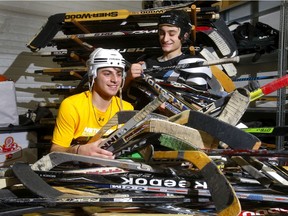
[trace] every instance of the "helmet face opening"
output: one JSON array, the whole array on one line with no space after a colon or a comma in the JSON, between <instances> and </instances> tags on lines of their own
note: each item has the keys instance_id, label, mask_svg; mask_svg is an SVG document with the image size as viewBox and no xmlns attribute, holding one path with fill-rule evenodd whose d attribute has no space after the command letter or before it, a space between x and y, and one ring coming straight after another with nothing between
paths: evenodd
<instances>
[{"instance_id":1,"label":"helmet face opening","mask_svg":"<svg viewBox=\"0 0 288 216\"><path fill-rule=\"evenodd\" d=\"M192 26L190 17L189 17L188 13L182 10L170 10L172 11L167 11L160 16L158 23L158 28L163 25L167 25L167 24L175 26L180 28L181 29L180 34L180 38L183 38L185 34L186 33L190 34L191 30L191 26Z\"/></svg>"},{"instance_id":2,"label":"helmet face opening","mask_svg":"<svg viewBox=\"0 0 288 216\"><path fill-rule=\"evenodd\" d=\"M89 89L91 90L94 83L94 80L97 76L98 69L108 67L114 67L122 69L123 73L122 74L123 83L126 75L125 70L125 60L122 56L117 50L113 49L109 49L97 48L90 54L89 59L87 62L88 71L89 85Z\"/></svg>"}]
</instances>

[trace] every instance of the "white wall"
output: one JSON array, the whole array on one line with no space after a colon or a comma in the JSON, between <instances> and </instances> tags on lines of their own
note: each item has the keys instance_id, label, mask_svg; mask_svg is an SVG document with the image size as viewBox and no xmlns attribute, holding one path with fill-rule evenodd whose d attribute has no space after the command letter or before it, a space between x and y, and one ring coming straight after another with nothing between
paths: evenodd
<instances>
[{"instance_id":1,"label":"white wall","mask_svg":"<svg viewBox=\"0 0 288 216\"><path fill-rule=\"evenodd\" d=\"M117 1L0 1L0 73L15 81L18 111L19 115L25 113L30 109L34 110L37 106L39 102L59 102L63 99L57 95L52 95L48 92L44 92L40 89L42 85L53 85L57 82L52 82L50 76L33 73L36 69L60 67L52 61L52 58L35 56L26 46L26 45L45 23L49 16L59 13L63 13L77 11L94 11L116 9L126 9L132 11L139 11L142 7L142 2L138 0L136 1L123 1L119 0ZM40 51L50 51L46 47Z\"/></svg>"}]
</instances>

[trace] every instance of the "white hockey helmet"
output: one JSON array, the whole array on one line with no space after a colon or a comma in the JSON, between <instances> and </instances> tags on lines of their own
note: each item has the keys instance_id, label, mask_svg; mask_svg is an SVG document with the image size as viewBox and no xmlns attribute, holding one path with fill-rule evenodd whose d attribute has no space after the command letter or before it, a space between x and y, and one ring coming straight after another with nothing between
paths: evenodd
<instances>
[{"instance_id":1,"label":"white hockey helmet","mask_svg":"<svg viewBox=\"0 0 288 216\"><path fill-rule=\"evenodd\" d=\"M97 77L97 73L99 68L110 67L115 67L120 68L123 70L122 75L122 81L124 84L124 80L126 76L125 67L125 60L121 54L116 50L115 49L111 49L97 48L90 54L89 58L86 63L88 68L89 89L91 90L94 83L94 79Z\"/></svg>"}]
</instances>

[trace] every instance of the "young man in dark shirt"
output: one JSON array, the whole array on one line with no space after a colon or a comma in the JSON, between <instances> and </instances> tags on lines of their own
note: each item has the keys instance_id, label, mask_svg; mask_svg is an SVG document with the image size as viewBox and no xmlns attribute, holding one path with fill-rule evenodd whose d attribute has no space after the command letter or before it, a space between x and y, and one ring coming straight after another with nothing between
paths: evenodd
<instances>
[{"instance_id":1,"label":"young man in dark shirt","mask_svg":"<svg viewBox=\"0 0 288 216\"><path fill-rule=\"evenodd\" d=\"M141 76L141 73L143 73L143 69L149 68L153 68L170 66L174 65L198 62L205 61L203 57L195 55L194 56L189 53L184 53L182 49L183 44L189 42L190 34L192 25L190 19L189 15L185 11L181 10L170 10L172 11L167 11L161 15L158 22L158 26L159 42L161 46L163 52L162 56L149 58L144 61L139 62L131 65L128 75L126 84L130 83L134 79ZM212 73L209 67L202 66L202 67L187 68L179 70L173 70L163 71L163 73L157 73L157 76L153 76L156 78L161 79L168 81L174 81L187 84L191 86L205 90L208 88L207 80L212 78Z\"/></svg>"}]
</instances>

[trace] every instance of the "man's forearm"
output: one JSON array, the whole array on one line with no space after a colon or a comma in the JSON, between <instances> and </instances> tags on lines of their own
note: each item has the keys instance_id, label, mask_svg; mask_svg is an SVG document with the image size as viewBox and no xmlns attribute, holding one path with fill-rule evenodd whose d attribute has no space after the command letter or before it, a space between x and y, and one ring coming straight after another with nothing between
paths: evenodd
<instances>
[{"instance_id":1,"label":"man's forearm","mask_svg":"<svg viewBox=\"0 0 288 216\"><path fill-rule=\"evenodd\" d=\"M50 152L64 152L78 154L79 149L80 145L75 145L67 147L63 147L59 145L52 143L50 150Z\"/></svg>"}]
</instances>

